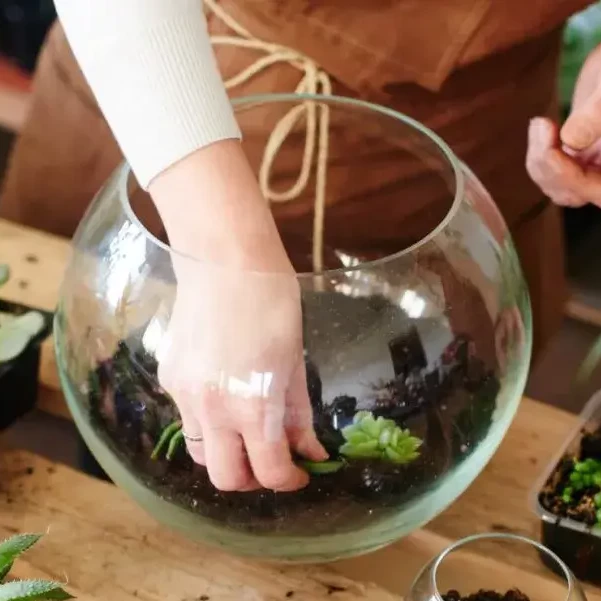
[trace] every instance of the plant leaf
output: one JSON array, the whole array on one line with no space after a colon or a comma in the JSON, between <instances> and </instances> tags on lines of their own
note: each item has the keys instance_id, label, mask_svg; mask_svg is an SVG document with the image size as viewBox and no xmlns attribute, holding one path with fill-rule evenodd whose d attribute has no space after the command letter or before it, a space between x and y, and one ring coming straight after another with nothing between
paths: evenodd
<instances>
[{"instance_id":1,"label":"plant leaf","mask_svg":"<svg viewBox=\"0 0 601 601\"><path fill-rule=\"evenodd\" d=\"M16 358L23 352L33 337L34 337L43 330L45 323L43 315L36 311L30 311L11 320L0 329L0 362L6 362Z\"/></svg>"},{"instance_id":2,"label":"plant leaf","mask_svg":"<svg viewBox=\"0 0 601 601\"><path fill-rule=\"evenodd\" d=\"M11 361L20 355L25 349L30 342L31 336L26 332L17 328L12 327L14 321L0 329L0 363Z\"/></svg>"},{"instance_id":3,"label":"plant leaf","mask_svg":"<svg viewBox=\"0 0 601 601\"><path fill-rule=\"evenodd\" d=\"M170 424L164 428L154 449L151 455L151 459L156 460L159 456L164 447L168 445L172 437L181 427L181 423L179 421L175 421Z\"/></svg>"},{"instance_id":4,"label":"plant leaf","mask_svg":"<svg viewBox=\"0 0 601 601\"><path fill-rule=\"evenodd\" d=\"M320 475L331 474L336 472L340 470L344 465L344 461L337 461L332 460L328 461L319 462L307 461L303 461L300 465L308 472L315 475Z\"/></svg>"},{"instance_id":5,"label":"plant leaf","mask_svg":"<svg viewBox=\"0 0 601 601\"><path fill-rule=\"evenodd\" d=\"M183 430L181 429L174 434L169 443L167 452L166 453L166 458L169 462L172 459L179 447L181 445L185 444L185 440Z\"/></svg>"},{"instance_id":6,"label":"plant leaf","mask_svg":"<svg viewBox=\"0 0 601 601\"><path fill-rule=\"evenodd\" d=\"M353 418L353 424L358 424L366 418L368 417L372 417L372 416L371 412L363 410L358 412L357 412Z\"/></svg>"},{"instance_id":7,"label":"plant leaf","mask_svg":"<svg viewBox=\"0 0 601 601\"><path fill-rule=\"evenodd\" d=\"M369 443L362 443L356 446L349 443L344 444L340 447L339 452L344 455L351 458L361 459L376 458L380 457L380 452L377 448L377 441L372 441Z\"/></svg>"},{"instance_id":8,"label":"plant leaf","mask_svg":"<svg viewBox=\"0 0 601 601\"><path fill-rule=\"evenodd\" d=\"M12 567L14 560L20 555L26 551L38 542L42 535L38 534L21 534L9 538L0 543L0 582L4 579Z\"/></svg>"},{"instance_id":9,"label":"plant leaf","mask_svg":"<svg viewBox=\"0 0 601 601\"><path fill-rule=\"evenodd\" d=\"M62 589L61 585L55 582L38 580L26 580L22 581L16 581L7 583L0 586L0 601L30 601L45 600L62 601L70 599L74 597Z\"/></svg>"},{"instance_id":10,"label":"plant leaf","mask_svg":"<svg viewBox=\"0 0 601 601\"><path fill-rule=\"evenodd\" d=\"M371 437L377 439L384 425L382 422L375 419L372 414L369 414L361 420L360 425L362 431L366 433Z\"/></svg>"},{"instance_id":11,"label":"plant leaf","mask_svg":"<svg viewBox=\"0 0 601 601\"><path fill-rule=\"evenodd\" d=\"M384 451L388 459L392 462L396 464L401 464L405 463L405 458L400 454L391 448L386 448L385 451Z\"/></svg>"},{"instance_id":12,"label":"plant leaf","mask_svg":"<svg viewBox=\"0 0 601 601\"><path fill-rule=\"evenodd\" d=\"M45 325L45 320L43 315L37 311L30 311L22 315L19 315L12 323L16 327L26 332L33 338L42 331Z\"/></svg>"},{"instance_id":13,"label":"plant leaf","mask_svg":"<svg viewBox=\"0 0 601 601\"><path fill-rule=\"evenodd\" d=\"M358 431L354 431L349 434L343 431L343 435L346 440L353 445L357 445L365 442L369 442L371 440L368 434Z\"/></svg>"},{"instance_id":14,"label":"plant leaf","mask_svg":"<svg viewBox=\"0 0 601 601\"><path fill-rule=\"evenodd\" d=\"M390 445L394 432L391 427L387 426L382 431L379 436L379 445L384 448Z\"/></svg>"}]
</instances>

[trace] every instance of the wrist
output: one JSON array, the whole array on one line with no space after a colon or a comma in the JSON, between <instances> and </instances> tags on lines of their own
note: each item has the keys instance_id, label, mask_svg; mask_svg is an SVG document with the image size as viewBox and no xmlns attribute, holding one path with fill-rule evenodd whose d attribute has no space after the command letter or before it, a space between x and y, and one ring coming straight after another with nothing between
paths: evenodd
<instances>
[{"instance_id":1,"label":"wrist","mask_svg":"<svg viewBox=\"0 0 601 601\"><path fill-rule=\"evenodd\" d=\"M235 269L263 271L288 272L292 269L279 235L268 204L262 196L256 179L238 141L228 140L201 149L174 165L157 177L151 184L149 189L163 222L172 248L176 251L203 261Z\"/></svg>"}]
</instances>

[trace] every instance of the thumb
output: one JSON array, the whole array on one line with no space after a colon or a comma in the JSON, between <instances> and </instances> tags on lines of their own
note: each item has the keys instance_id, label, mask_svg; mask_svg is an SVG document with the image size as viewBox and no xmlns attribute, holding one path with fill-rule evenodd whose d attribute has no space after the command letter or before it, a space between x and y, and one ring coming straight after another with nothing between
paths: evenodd
<instances>
[{"instance_id":1,"label":"thumb","mask_svg":"<svg viewBox=\"0 0 601 601\"><path fill-rule=\"evenodd\" d=\"M572 112L561 129L560 137L563 144L572 149L578 151L585 150L601 137L601 90L597 89L583 104Z\"/></svg>"}]
</instances>

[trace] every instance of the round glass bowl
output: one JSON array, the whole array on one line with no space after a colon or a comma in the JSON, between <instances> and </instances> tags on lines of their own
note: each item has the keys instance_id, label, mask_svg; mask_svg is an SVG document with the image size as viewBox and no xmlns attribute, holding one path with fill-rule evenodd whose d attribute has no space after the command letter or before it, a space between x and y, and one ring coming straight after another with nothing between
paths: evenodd
<instances>
[{"instance_id":1,"label":"round glass bowl","mask_svg":"<svg viewBox=\"0 0 601 601\"><path fill-rule=\"evenodd\" d=\"M587 601L581 585L561 559L540 543L518 535L503 533L494 533L471 536L452 544L425 566L412 585L407 601L455 601L469 597L475 601L502 601ZM528 569L528 565L539 566L539 555L559 577L548 574L542 577L534 571ZM516 567L516 557L520 559L520 567Z\"/></svg>"},{"instance_id":2,"label":"round glass bowl","mask_svg":"<svg viewBox=\"0 0 601 601\"><path fill-rule=\"evenodd\" d=\"M235 102L245 148L271 206L283 241L298 272L295 284L300 288L307 383L318 437L330 453L332 465L308 467L311 483L302 491L281 494L266 490L243 493L221 492L212 485L205 468L192 460L182 442L178 409L157 378L157 356L165 340L177 293L173 263L184 263L191 269L207 270L206 262L176 254L166 243L162 224L147 195L140 190L126 165L117 170L93 202L74 239L74 252L64 283L54 326L58 364L67 401L82 436L106 472L158 519L182 530L184 534L238 553L285 561L320 561L358 554L386 545L432 519L465 490L495 452L515 413L525 385L531 350L531 319L528 295L510 236L490 196L476 178L438 137L411 119L385 108L341 98L293 95L243 99ZM261 287L264 275L224 272L223 276Z\"/></svg>"}]
</instances>

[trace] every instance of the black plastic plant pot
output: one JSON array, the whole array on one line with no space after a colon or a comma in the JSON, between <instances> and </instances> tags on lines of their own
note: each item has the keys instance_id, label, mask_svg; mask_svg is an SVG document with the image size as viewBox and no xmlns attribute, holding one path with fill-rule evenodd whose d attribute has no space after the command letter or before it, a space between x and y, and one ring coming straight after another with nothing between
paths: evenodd
<instances>
[{"instance_id":1,"label":"black plastic plant pot","mask_svg":"<svg viewBox=\"0 0 601 601\"><path fill-rule=\"evenodd\" d=\"M533 509L541 520L541 542L564 561L578 579L597 585L601 585L601 511L601 476L593 472L596 468L580 473L576 468L586 468L587 461L601 463L601 391L586 404L577 425L534 487L532 495ZM541 561L556 573L556 566L550 563L547 556L541 554ZM581 484L583 477L587 481Z\"/></svg>"},{"instance_id":2,"label":"black plastic plant pot","mask_svg":"<svg viewBox=\"0 0 601 601\"><path fill-rule=\"evenodd\" d=\"M43 330L31 340L26 348L17 358L0 364L0 430L6 429L18 419L33 409L37 399L39 366L40 364L41 344L50 334L52 330L52 315L46 312L36 310L44 317L45 323ZM35 309L21 305L0 300L0 312L20 315Z\"/></svg>"}]
</instances>

